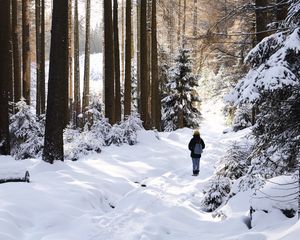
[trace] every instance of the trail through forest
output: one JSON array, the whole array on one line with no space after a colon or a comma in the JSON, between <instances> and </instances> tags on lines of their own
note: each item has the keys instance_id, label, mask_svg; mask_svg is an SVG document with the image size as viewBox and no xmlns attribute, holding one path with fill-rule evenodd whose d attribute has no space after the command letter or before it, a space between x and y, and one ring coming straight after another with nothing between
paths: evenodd
<instances>
[{"instance_id":1,"label":"trail through forest","mask_svg":"<svg viewBox=\"0 0 300 240\"><path fill-rule=\"evenodd\" d=\"M201 210L201 201L203 196L202 189L205 184L212 175L214 171L214 165L223 155L229 143L233 140L230 134L224 136L223 131L226 128L221 108L223 104L210 102L203 107L203 119L200 131L202 137L206 143L206 147L201 160L200 175L196 177L191 176L191 162L187 146L192 134L192 130L188 129L179 130L173 133L165 133L161 134L161 142L156 146L151 145L149 151L142 152L146 155L140 157L143 159L152 159L155 161L164 161L167 165L165 169L155 169L155 172L150 171L139 181L144 187L133 189L120 200L113 211L98 218L100 228L99 233L92 239L137 239L223 239L227 236L232 236L248 229L240 216L235 219L223 222L220 218L213 218L210 213L206 213ZM152 163L160 165L162 164L161 163Z\"/></svg>"},{"instance_id":2,"label":"trail through forest","mask_svg":"<svg viewBox=\"0 0 300 240\"><path fill-rule=\"evenodd\" d=\"M249 195L241 193L230 201L218 216L201 210L201 202L203 198L203 189L214 172L214 166L221 158L230 144L244 135L247 130L236 133L231 132L222 134L226 127L222 111L222 101L211 101L202 106L203 119L200 130L206 145L201 161L199 177L192 176L190 153L187 146L194 130L185 128L169 133L156 133L152 131L140 131L138 137L138 144L131 146L127 145L104 147L101 153L83 156L77 161L56 162L52 165L38 159L31 159L20 161L14 161L9 157L0 157L0 169L5 169L5 173L29 170L31 177L31 183L9 183L0 185L0 223L0 239L31 240L109 240L153 240L168 239L172 240L227 239L267 239L278 232L271 230L267 233L260 233L265 229L261 229L257 232L248 229L245 223L249 208Z\"/></svg>"}]
</instances>

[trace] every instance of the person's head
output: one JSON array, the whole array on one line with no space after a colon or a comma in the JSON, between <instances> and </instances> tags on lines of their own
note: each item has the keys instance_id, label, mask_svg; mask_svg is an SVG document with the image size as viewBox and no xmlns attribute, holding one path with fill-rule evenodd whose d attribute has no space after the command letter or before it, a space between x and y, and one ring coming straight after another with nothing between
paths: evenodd
<instances>
[{"instance_id":1,"label":"person's head","mask_svg":"<svg viewBox=\"0 0 300 240\"><path fill-rule=\"evenodd\" d=\"M198 130L194 130L193 135L195 137L200 137L200 131Z\"/></svg>"}]
</instances>

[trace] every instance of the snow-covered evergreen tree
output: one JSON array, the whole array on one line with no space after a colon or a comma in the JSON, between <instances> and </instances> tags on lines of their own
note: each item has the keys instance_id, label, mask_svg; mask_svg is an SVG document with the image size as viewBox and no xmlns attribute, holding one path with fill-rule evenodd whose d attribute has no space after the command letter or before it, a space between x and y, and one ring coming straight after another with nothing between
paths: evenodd
<instances>
[{"instance_id":1,"label":"snow-covered evergreen tree","mask_svg":"<svg viewBox=\"0 0 300 240\"><path fill-rule=\"evenodd\" d=\"M216 210L219 207L226 201L229 194L231 190L231 183L229 178L217 175L212 178L204 188L203 191L204 196L201 202L202 210L207 212L211 212Z\"/></svg>"},{"instance_id":2,"label":"snow-covered evergreen tree","mask_svg":"<svg viewBox=\"0 0 300 240\"><path fill-rule=\"evenodd\" d=\"M300 112L299 108L300 90L300 29L299 25L300 5L299 1L292 1L286 21L287 30L278 32L266 38L253 49L249 53L245 60L252 67L247 75L239 81L237 85L227 98L235 106L240 107L246 104L251 104L257 106L259 110L253 132L255 139L255 143L252 154L252 173L258 173L264 177L268 178L283 174L294 172L296 167L300 160L300 148L299 143L300 135L299 118Z\"/></svg>"},{"instance_id":3,"label":"snow-covered evergreen tree","mask_svg":"<svg viewBox=\"0 0 300 240\"><path fill-rule=\"evenodd\" d=\"M42 115L40 119L36 117L34 109L23 100L17 102L15 108L17 112L10 117L10 131L12 151L11 152L13 156L17 159L23 159L30 158L39 157L43 148L44 140L44 131L45 123Z\"/></svg>"},{"instance_id":4,"label":"snow-covered evergreen tree","mask_svg":"<svg viewBox=\"0 0 300 240\"><path fill-rule=\"evenodd\" d=\"M191 59L189 50L184 48L180 48L177 56L175 59L175 66L169 70L168 81L166 85L167 91L165 94L167 96L162 99L163 109L162 118L164 126L164 131L172 131L178 128L178 115L181 110L183 113L183 118L184 126L194 128L198 127L201 115L198 109L194 105L195 103L201 101L195 95L195 89L198 85L198 78L192 74L192 70Z\"/></svg>"}]
</instances>

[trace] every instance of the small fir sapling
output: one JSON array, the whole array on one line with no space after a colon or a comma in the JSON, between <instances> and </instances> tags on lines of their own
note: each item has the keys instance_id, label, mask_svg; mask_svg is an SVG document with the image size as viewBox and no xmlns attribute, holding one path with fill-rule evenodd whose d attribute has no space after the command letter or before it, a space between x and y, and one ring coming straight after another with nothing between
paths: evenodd
<instances>
[{"instance_id":1,"label":"small fir sapling","mask_svg":"<svg viewBox=\"0 0 300 240\"><path fill-rule=\"evenodd\" d=\"M44 116L37 118L34 112L34 109L23 100L17 102L15 107L16 113L10 116L10 131L12 151L12 155L16 157L16 159L22 159L39 157L42 151L44 142L44 126L45 128Z\"/></svg>"},{"instance_id":2,"label":"small fir sapling","mask_svg":"<svg viewBox=\"0 0 300 240\"><path fill-rule=\"evenodd\" d=\"M251 152L251 147L250 149L249 144L243 144L236 142L234 142L227 151L226 154L221 160L218 164L219 168L217 170L217 175L230 178L232 180L236 180L245 175L248 171L250 164L251 166L251 160L250 162L249 156Z\"/></svg>"},{"instance_id":3,"label":"small fir sapling","mask_svg":"<svg viewBox=\"0 0 300 240\"><path fill-rule=\"evenodd\" d=\"M246 106L242 106L239 108L237 110L234 117L232 127L233 131L237 132L238 131L246 128L252 126L251 118L251 114L248 106L244 105Z\"/></svg>"},{"instance_id":4,"label":"small fir sapling","mask_svg":"<svg viewBox=\"0 0 300 240\"><path fill-rule=\"evenodd\" d=\"M204 195L202 200L201 202L202 210L208 212L212 212L216 210L218 208L226 201L231 190L231 183L229 178L215 175L217 176L212 178L204 188L203 191Z\"/></svg>"}]
</instances>

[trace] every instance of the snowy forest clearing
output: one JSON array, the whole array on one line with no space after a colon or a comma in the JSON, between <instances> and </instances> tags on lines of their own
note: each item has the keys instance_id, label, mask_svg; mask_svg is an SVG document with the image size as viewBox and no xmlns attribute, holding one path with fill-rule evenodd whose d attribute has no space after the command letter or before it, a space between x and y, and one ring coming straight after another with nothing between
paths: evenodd
<instances>
[{"instance_id":1,"label":"snowy forest clearing","mask_svg":"<svg viewBox=\"0 0 300 240\"><path fill-rule=\"evenodd\" d=\"M249 230L245 222L249 214L249 192L241 193L230 199L227 205L221 209L227 218L215 217L210 213L201 211L202 190L205 184L214 172L214 165L224 154L227 146L247 133L248 129L235 133L222 134L225 127L220 102L214 103L210 102L203 105L207 108L202 111L204 119L201 125L201 135L207 145L202 157L199 177L192 177L191 162L187 146L192 134L192 130L186 128L170 133L158 133L159 139L153 131L140 131L138 138L138 144L133 146L125 145L120 147L112 146L103 148L102 153L85 156L74 162L68 160L64 162L57 161L52 165L38 159L15 161L11 158L1 156L0 169L24 172L28 169L31 175L31 183L8 183L0 185L0 239L11 240L71 240L116 240L123 239L133 240L186 239L191 240L210 239L298 239L300 228L299 224L292 226L297 221L296 217L289 219L279 212L268 214L266 218L259 220L253 229Z\"/></svg>"}]
</instances>

